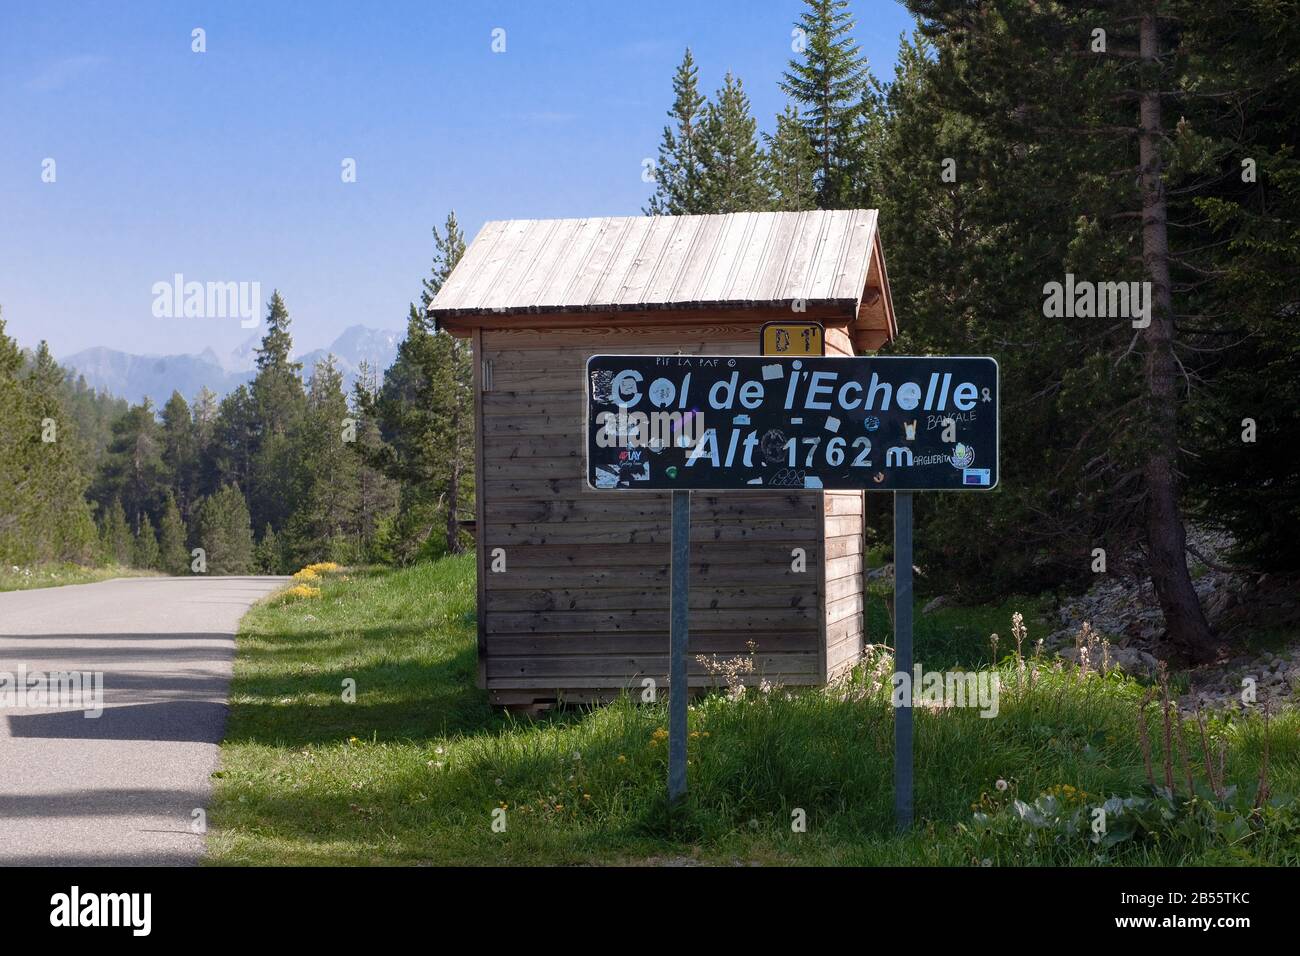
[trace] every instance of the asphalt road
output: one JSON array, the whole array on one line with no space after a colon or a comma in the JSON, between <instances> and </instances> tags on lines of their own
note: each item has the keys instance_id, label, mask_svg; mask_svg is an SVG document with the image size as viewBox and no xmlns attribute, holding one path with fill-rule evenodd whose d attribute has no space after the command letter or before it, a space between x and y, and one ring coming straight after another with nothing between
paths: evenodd
<instances>
[{"instance_id":1,"label":"asphalt road","mask_svg":"<svg viewBox=\"0 0 1300 956\"><path fill-rule=\"evenodd\" d=\"M206 808L224 727L236 627L246 608L286 580L269 577L124 578L95 584L0 593L0 865L183 865L196 863L204 853L205 836L195 831L195 810ZM6 700L6 673L18 678L25 668L27 685L57 690L59 685L37 677L55 672L80 672L88 680L85 699L61 698L57 707L30 698ZM84 708L95 709L94 674L101 674L103 713L87 718Z\"/></svg>"}]
</instances>

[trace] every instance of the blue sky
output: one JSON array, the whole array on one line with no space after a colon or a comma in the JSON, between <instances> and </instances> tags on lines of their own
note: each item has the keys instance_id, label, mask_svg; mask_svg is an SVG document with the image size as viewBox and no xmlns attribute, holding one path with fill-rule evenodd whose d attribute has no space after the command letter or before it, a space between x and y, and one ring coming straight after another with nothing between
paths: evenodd
<instances>
[{"instance_id":1,"label":"blue sky","mask_svg":"<svg viewBox=\"0 0 1300 956\"><path fill-rule=\"evenodd\" d=\"M426 3L165 2L8 4L0 15L0 301L10 334L26 347L45 337L59 356L94 345L155 354L231 349L251 335L236 319L154 318L152 285L181 272L188 281L260 282L264 301L277 286L287 300L299 348L324 347L349 324L400 329L432 257L431 229L454 207L469 238L489 218L639 214L651 188L641 180L642 158L654 156L671 97L670 78L687 44L694 50L704 91L713 93L728 68L743 79L762 130L785 103L776 83L788 59L799 0ZM891 0L856 0L857 38L877 77L891 77L899 35L913 26L906 9ZM191 30L205 29L207 53L191 52ZM341 182L343 159L356 159L357 182ZM492 30L505 30L505 53L492 52ZM54 158L56 182L42 183L42 163Z\"/></svg>"}]
</instances>

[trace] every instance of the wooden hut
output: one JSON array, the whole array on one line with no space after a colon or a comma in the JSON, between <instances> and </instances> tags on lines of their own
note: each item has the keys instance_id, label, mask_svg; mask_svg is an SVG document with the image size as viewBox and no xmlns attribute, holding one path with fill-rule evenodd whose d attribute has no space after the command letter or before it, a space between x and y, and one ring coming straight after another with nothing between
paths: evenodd
<instances>
[{"instance_id":1,"label":"wooden hut","mask_svg":"<svg viewBox=\"0 0 1300 956\"><path fill-rule=\"evenodd\" d=\"M669 618L669 494L596 492L585 481L584 369L590 354L759 354L760 326L774 320L816 320L825 326L826 355L850 355L875 350L897 332L875 210L495 221L484 225L427 311L440 328L473 342L477 446L478 675L494 703L512 705L609 698L625 687L639 692L644 677L666 680ZM863 645L864 494L860 492L693 493L691 535L691 686L716 682L695 656L723 659L753 653L755 679L790 685L821 684L857 662Z\"/></svg>"}]
</instances>

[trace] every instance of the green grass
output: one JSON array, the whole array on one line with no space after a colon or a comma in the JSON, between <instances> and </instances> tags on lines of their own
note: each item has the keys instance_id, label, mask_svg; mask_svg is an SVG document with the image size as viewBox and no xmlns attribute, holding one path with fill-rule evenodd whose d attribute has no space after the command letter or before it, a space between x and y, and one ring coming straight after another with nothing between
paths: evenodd
<instances>
[{"instance_id":1,"label":"green grass","mask_svg":"<svg viewBox=\"0 0 1300 956\"><path fill-rule=\"evenodd\" d=\"M929 669L974 668L988 666L995 660L990 635L998 633L997 657L1015 649L1010 629L1012 613L1019 611L1023 616L1030 635L1023 649L1026 656L1033 653L1033 642L1056 628L1050 621L1049 603L1042 598L1012 597L996 606L964 607L942 607L928 614L919 613L924 601L920 599L913 617L914 660ZM867 634L873 643L893 644L892 583L875 581L868 585L867 616Z\"/></svg>"},{"instance_id":2,"label":"green grass","mask_svg":"<svg viewBox=\"0 0 1300 956\"><path fill-rule=\"evenodd\" d=\"M155 573L116 565L104 567L88 567L72 564L42 564L18 569L11 565L0 566L0 592L92 583L115 578L143 576L149 576Z\"/></svg>"},{"instance_id":3,"label":"green grass","mask_svg":"<svg viewBox=\"0 0 1300 956\"><path fill-rule=\"evenodd\" d=\"M999 634L998 657L1015 648L1010 631L1011 614L1020 611L1031 634L1024 649L1026 655L1032 653L1032 642L1056 629L1050 597L1014 596L995 606L963 607L942 607L928 614L919 613L929 598L919 598L913 618L914 659L928 669L975 668L990 665L994 655L989 636ZM892 579L876 579L869 582L866 625L869 640L874 643L893 645ZM884 567L890 559L884 546L875 546L867 552L867 568L874 569Z\"/></svg>"},{"instance_id":4,"label":"green grass","mask_svg":"<svg viewBox=\"0 0 1300 956\"><path fill-rule=\"evenodd\" d=\"M1258 655L1265 652L1274 653L1283 652L1295 645L1300 637L1300 631L1293 627L1280 627L1258 626L1250 629L1240 640L1240 646L1243 652L1250 655Z\"/></svg>"},{"instance_id":5,"label":"green grass","mask_svg":"<svg viewBox=\"0 0 1300 956\"><path fill-rule=\"evenodd\" d=\"M974 710L916 711L916 831L895 836L892 811L892 713L884 693L865 693L861 676L848 692L751 693L739 703L717 693L692 705L688 804L672 820L664 810L666 708L629 703L557 713L535 721L497 713L475 686L473 558L461 557L400 570L355 571L323 580L321 597L287 603L271 600L249 612L239 637L230 719L210 817L210 862L217 864L522 864L635 863L691 858L710 863L883 864L1102 864L1300 863L1300 835L1268 830L1228 847L1220 840L1192 834L1127 842L1104 853L1079 840L1030 846L1015 838L990 849L968 831L974 804L1017 794L1028 800L1061 783L1095 795L1138 793L1146 780L1135 730L1140 687L1123 679L1044 674L1033 693L1013 692L1013 667L1004 662L1000 716L982 720ZM1261 721L1236 719L1213 728L1227 746L1229 778L1252 797L1264 736ZM1300 723L1294 714L1273 719L1269 735L1272 788L1278 794L1300 790ZM935 614L925 633L942 648L946 619L977 635L991 624L1010 633L1003 608ZM790 831L795 809L806 811L807 833ZM493 811L505 808L506 831L493 832ZM356 680L356 703L341 699L346 679ZM1189 737L1194 766L1201 760L1195 739ZM961 659L988 660L983 648ZM1011 784L1005 795L994 789L999 778Z\"/></svg>"}]
</instances>

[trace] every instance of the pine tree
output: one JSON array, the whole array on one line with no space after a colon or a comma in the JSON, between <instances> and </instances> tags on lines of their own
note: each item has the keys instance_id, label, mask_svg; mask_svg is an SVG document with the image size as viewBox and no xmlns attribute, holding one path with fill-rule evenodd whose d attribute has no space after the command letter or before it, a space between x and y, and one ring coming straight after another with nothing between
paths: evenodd
<instances>
[{"instance_id":1,"label":"pine tree","mask_svg":"<svg viewBox=\"0 0 1300 956\"><path fill-rule=\"evenodd\" d=\"M1300 105L1300 74L1279 64L1293 64L1300 39L1300 21L1294 6L1178 5L1167 11L1172 19L1159 25L1173 49L1194 51L1195 81L1188 77L1186 95L1161 97L1177 105L1179 117L1167 145L1170 210L1170 243L1178 307L1174 331L1181 337L1198 334L1198 386L1189 390L1185 458L1181 460L1192 497L1191 509L1203 523L1229 531L1237 542L1231 559L1252 569L1289 574L1300 570L1300 369L1300 322L1296 322L1296 277L1300 275L1300 159L1295 148ZM1186 348L1178 358L1185 365L1189 360Z\"/></svg>"},{"instance_id":2,"label":"pine tree","mask_svg":"<svg viewBox=\"0 0 1300 956\"><path fill-rule=\"evenodd\" d=\"M356 544L353 521L357 506L358 459L347 444L355 438L356 423L351 417L336 360L331 355L315 365L308 387L307 411L303 427L302 462L305 483L298 510L301 538L293 543L305 559L320 560L342 557L351 560L348 549Z\"/></svg>"},{"instance_id":3,"label":"pine tree","mask_svg":"<svg viewBox=\"0 0 1300 956\"><path fill-rule=\"evenodd\" d=\"M381 443L377 446L353 446L368 464L401 483L399 557L405 561L417 556L437 522L443 523L445 548L452 554L463 551L467 542L459 524L462 513L471 510L474 495L472 353L468 345L443 331L430 330L420 309L412 302L408 314L407 333L377 395L356 394L361 416L377 423ZM424 285L423 299L430 302L454 267L464 245L457 232L454 217L449 216L442 242L435 229L436 251L432 275Z\"/></svg>"},{"instance_id":4,"label":"pine tree","mask_svg":"<svg viewBox=\"0 0 1300 956\"><path fill-rule=\"evenodd\" d=\"M82 494L90 481L83 469L84 455L75 423L65 404L67 374L55 361L46 343L41 341L20 386L25 398L26 412L19 421L27 445L25 485L28 490L28 520L25 534L34 558L39 561L61 560L88 561L94 556L96 534L89 507Z\"/></svg>"},{"instance_id":5,"label":"pine tree","mask_svg":"<svg viewBox=\"0 0 1300 956\"><path fill-rule=\"evenodd\" d=\"M132 558L132 565L139 569L160 569L160 551L158 539L148 515L144 514L141 519L140 527L135 536Z\"/></svg>"},{"instance_id":6,"label":"pine tree","mask_svg":"<svg viewBox=\"0 0 1300 956\"><path fill-rule=\"evenodd\" d=\"M355 449L365 462L381 472L400 487L395 557L401 562L409 561L436 524L436 453L439 425L434 414L430 370L436 369L438 362L433 334L428 329L416 306L410 304L406 335L399 344L395 360L385 374L383 384L376 392L356 393L361 417L377 426L378 434L376 442L356 445Z\"/></svg>"},{"instance_id":7,"label":"pine tree","mask_svg":"<svg viewBox=\"0 0 1300 956\"><path fill-rule=\"evenodd\" d=\"M431 267L431 275L422 280L421 303L426 309L437 295L446 279L462 257L466 249L465 236L457 220L454 210L448 212L442 233L436 226L432 229L435 249Z\"/></svg>"},{"instance_id":8,"label":"pine tree","mask_svg":"<svg viewBox=\"0 0 1300 956\"><path fill-rule=\"evenodd\" d=\"M226 493L228 500L223 510L226 516L226 538L231 551L224 557L225 567L223 573L244 574L251 572L253 555L253 538L250 521L250 514L244 497L236 487L228 486Z\"/></svg>"},{"instance_id":9,"label":"pine tree","mask_svg":"<svg viewBox=\"0 0 1300 956\"><path fill-rule=\"evenodd\" d=\"M762 171L769 207L777 211L802 211L815 209L817 200L815 181L817 169L817 157L796 109L788 103L785 110L777 116L774 134L764 134L766 149Z\"/></svg>"},{"instance_id":10,"label":"pine tree","mask_svg":"<svg viewBox=\"0 0 1300 956\"><path fill-rule=\"evenodd\" d=\"M1242 341L1294 307L1294 283L1272 283L1269 269L1295 270L1294 206L1281 183L1294 175L1283 158L1278 181L1262 186L1243 177L1243 159L1259 154L1265 171L1292 141L1296 78L1278 74L1275 62L1295 40L1295 20L1270 9L1210 5L1174 0L1157 8L1147 3L1010 4L975 12L959 0L910 1L936 51L939 69L933 92L951 114L974 126L971 155L957 157L965 210L972 291L999 289L996 308L985 310L971 333L997 344L1004 369L1018 369L1002 402L1018 410L1006 434L1027 473L1004 470L1004 486L1024 503L1017 539L1049 556L1103 546L1113 569L1118 555L1141 555L1136 570L1149 573L1164 614L1169 648L1192 660L1210 660L1218 649L1189 578L1183 512L1203 505L1196 491L1200 457L1226 461L1239 445L1243 405L1217 403L1237 356L1261 370L1289 366L1285 343L1255 337L1256 355ZM1048 281L1061 282L1067 272L1095 282L1149 282L1151 312L1081 320L1043 303ZM1235 491L1285 480L1288 470L1250 472L1265 459L1242 457L1219 502L1248 502Z\"/></svg>"},{"instance_id":11,"label":"pine tree","mask_svg":"<svg viewBox=\"0 0 1300 956\"><path fill-rule=\"evenodd\" d=\"M211 441L205 446L202 488L209 497L223 484L232 483L244 488L251 486L257 439L257 415L254 401L248 385L241 385L222 399L211 429Z\"/></svg>"},{"instance_id":12,"label":"pine tree","mask_svg":"<svg viewBox=\"0 0 1300 956\"><path fill-rule=\"evenodd\" d=\"M133 538L121 502L117 499L113 499L105 513L101 529L101 549L106 561L116 565L127 566L131 564L133 548Z\"/></svg>"},{"instance_id":13,"label":"pine tree","mask_svg":"<svg viewBox=\"0 0 1300 956\"><path fill-rule=\"evenodd\" d=\"M363 360L359 368L352 398L352 414L356 422L355 456L358 461L356 507L353 522L365 560L381 560L385 558L378 548L378 537L381 521L393 512L398 496L398 485L370 463L377 460L382 448L382 441L375 421L363 413L363 408L373 408L380 387L374 369Z\"/></svg>"},{"instance_id":14,"label":"pine tree","mask_svg":"<svg viewBox=\"0 0 1300 956\"><path fill-rule=\"evenodd\" d=\"M187 514L197 494L198 472L199 468L197 439L190 408L179 392L174 390L161 413L161 458L166 471L165 481L175 494L181 511Z\"/></svg>"},{"instance_id":15,"label":"pine tree","mask_svg":"<svg viewBox=\"0 0 1300 956\"><path fill-rule=\"evenodd\" d=\"M676 215L697 214L709 211L703 187L707 134L704 128L707 120L706 99L698 90L698 70L689 46L673 78L674 103L667 114L674 123L664 127L655 170L655 190L645 211L652 215Z\"/></svg>"},{"instance_id":16,"label":"pine tree","mask_svg":"<svg viewBox=\"0 0 1300 956\"><path fill-rule=\"evenodd\" d=\"M25 461L23 436L19 428L0 428L0 560L8 563L28 560L24 523L29 479L24 476ZM18 376L23 364L22 355L15 341L5 335L5 320L0 313L0 422L19 422L25 419L24 400Z\"/></svg>"},{"instance_id":17,"label":"pine tree","mask_svg":"<svg viewBox=\"0 0 1300 956\"><path fill-rule=\"evenodd\" d=\"M886 349L901 354L993 354L1017 371L1002 378L1002 408L1016 408L1015 415L1002 414L1000 433L1003 479L997 496L917 496L917 561L945 580L959 581L963 599L973 602L998 599L1016 589L1031 592L1084 583L1090 571L1082 546L1104 522L1102 513L1080 495L1052 498L1061 480L1043 467L1079 437L1060 428L1058 411L1032 395L1081 354L1054 333L1072 330L1041 329L1041 302L1035 296L1016 299L1018 309L1009 310L1007 289L1039 291L1041 279L1019 250L1060 249L1066 227L1053 216L1028 216L1032 202L1017 195L1026 171L1014 173L999 166L1009 147L951 106L939 90L946 68L938 62L933 45L920 32L900 41L894 80L886 86L880 119L869 142L870 162L878 177L879 226L887 256L900 337ZM888 538L889 517L876 509L872 528ZM983 529L977 540L960 543L974 525ZM999 546L1010 538L1024 543L1023 548ZM1026 342L1025 349L1009 348L1007 342ZM1087 396L1082 397L1085 415L1092 411ZM1012 231L1006 222L1024 220Z\"/></svg>"},{"instance_id":18,"label":"pine tree","mask_svg":"<svg viewBox=\"0 0 1300 956\"><path fill-rule=\"evenodd\" d=\"M246 487L248 505L257 525L282 526L296 509L304 478L301 472L301 429L306 410L306 397L301 378L302 364L291 361L292 339L289 331L291 322L286 305L276 290L270 301L266 332L257 351L256 363L257 371L250 390L253 415L251 469Z\"/></svg>"},{"instance_id":19,"label":"pine tree","mask_svg":"<svg viewBox=\"0 0 1300 956\"><path fill-rule=\"evenodd\" d=\"M217 443L220 414L220 405L215 394L205 386L198 391L191 404L191 430L194 442L195 470L193 494L195 502L198 497L209 494L221 483L219 459L221 450ZM231 476L237 481L247 482L247 468L240 476ZM193 500L189 510L182 513L183 519L188 521L192 516Z\"/></svg>"},{"instance_id":20,"label":"pine tree","mask_svg":"<svg viewBox=\"0 0 1300 956\"><path fill-rule=\"evenodd\" d=\"M254 562L257 572L274 575L285 573L285 561L282 551L281 543L274 529L268 524L265 528L261 541L256 545Z\"/></svg>"},{"instance_id":21,"label":"pine tree","mask_svg":"<svg viewBox=\"0 0 1300 956\"><path fill-rule=\"evenodd\" d=\"M256 415L256 435L261 449L271 437L289 435L298 423L305 406L305 395L301 376L302 364L291 360L292 340L290 330L291 320L286 306L277 289L268 306L267 329L256 352L256 374L250 388Z\"/></svg>"},{"instance_id":22,"label":"pine tree","mask_svg":"<svg viewBox=\"0 0 1300 956\"><path fill-rule=\"evenodd\" d=\"M201 500L197 508L194 541L205 553L207 573L220 575L245 574L251 571L254 551L248 508L243 495L235 485L224 485L211 495Z\"/></svg>"},{"instance_id":23,"label":"pine tree","mask_svg":"<svg viewBox=\"0 0 1300 956\"><path fill-rule=\"evenodd\" d=\"M750 106L741 81L728 72L714 102L707 107L700 191L705 209L711 213L726 213L763 210L768 204L761 178L762 160L756 137L756 124L750 112Z\"/></svg>"},{"instance_id":24,"label":"pine tree","mask_svg":"<svg viewBox=\"0 0 1300 956\"><path fill-rule=\"evenodd\" d=\"M842 208L852 201L853 176L860 159L862 104L869 80L868 69L851 35L855 22L846 0L805 0L807 7L797 23L804 45L802 60L792 59L781 83L781 90L803 109L802 119L817 160L816 190L818 206L823 209Z\"/></svg>"},{"instance_id":25,"label":"pine tree","mask_svg":"<svg viewBox=\"0 0 1300 956\"><path fill-rule=\"evenodd\" d=\"M945 106L939 87L943 67L935 59L933 45L919 32L900 42L894 81L886 87L880 124L871 143L871 163L877 168L883 185L878 200L896 312L909 318L900 325L900 350L919 353L954 348L987 327L987 313L996 308L1008 275L1030 285L1031 277L1006 271L1013 268L1011 245L1027 235L1030 243L1041 242L1030 227L1011 234L1002 224L1011 190L991 190L986 182L1001 145L973 120Z\"/></svg>"},{"instance_id":26,"label":"pine tree","mask_svg":"<svg viewBox=\"0 0 1300 956\"><path fill-rule=\"evenodd\" d=\"M97 391L89 386L84 376L64 371L59 391L61 404L75 427L74 441L79 459L79 470L83 476L93 477L111 439L111 424L129 409L129 403L123 399L115 398L105 391Z\"/></svg>"},{"instance_id":27,"label":"pine tree","mask_svg":"<svg viewBox=\"0 0 1300 956\"><path fill-rule=\"evenodd\" d=\"M256 352L255 365L261 379L260 386L255 386L254 393L260 400L269 402L276 398L275 389L283 385L283 381L264 376L268 373L290 373L296 377L302 370L302 365L291 361L292 339L290 331L291 320L285 303L277 290L273 290L272 298L268 304L267 329ZM284 410L266 409L267 420L273 428L283 426L283 421L274 418L274 414Z\"/></svg>"},{"instance_id":28,"label":"pine tree","mask_svg":"<svg viewBox=\"0 0 1300 956\"><path fill-rule=\"evenodd\" d=\"M909 317L892 348L904 354L991 354L1015 373L1002 376L1001 494L975 501L968 496L931 496L918 499L919 554L930 568L965 583L976 596L1092 583L1093 547L1104 547L1112 573L1125 573L1141 539L1141 521L1132 503L1137 468L1136 433L1119 424L1140 398L1139 376L1133 364L1119 361L1134 333L1126 322L1048 317L1044 312L1043 286L1070 271L1091 278L1137 279L1086 234L1100 211L1098 188L1115 162L1114 147L1097 148L1096 138L1034 133L1026 119L1039 107L1092 118L1092 105L1107 99L1088 87L1083 59L1057 53L1059 42L1032 33L1046 22L1021 10L1006 34L996 15L981 22L978 42L961 27L950 31L947 13L899 51L897 76L885 93L880 134L869 146L880 183L879 204L896 311ZM977 542L966 532L980 526Z\"/></svg>"},{"instance_id":29,"label":"pine tree","mask_svg":"<svg viewBox=\"0 0 1300 956\"><path fill-rule=\"evenodd\" d=\"M134 531L138 530L142 515L158 515L168 472L162 458L162 435L150 400L146 397L140 404L133 406L112 425L112 438L107 450L107 455L91 489L92 496L101 506L116 499L123 507L129 527Z\"/></svg>"},{"instance_id":30,"label":"pine tree","mask_svg":"<svg viewBox=\"0 0 1300 956\"><path fill-rule=\"evenodd\" d=\"M166 493L159 528L159 551L158 568L170 575L183 575L189 571L190 554L186 546L186 530L173 492L169 488Z\"/></svg>"},{"instance_id":31,"label":"pine tree","mask_svg":"<svg viewBox=\"0 0 1300 956\"><path fill-rule=\"evenodd\" d=\"M435 363L428 371L435 411L440 428L435 448L439 451L435 472L444 515L445 542L448 553L459 554L466 549L466 537L461 528L462 512L472 512L475 486L474 455L473 353L468 342L441 331L435 331L432 354ZM445 225L445 234L441 239L435 227L435 253L431 276L423 281L425 306L436 296L467 248L451 211Z\"/></svg>"}]
</instances>

